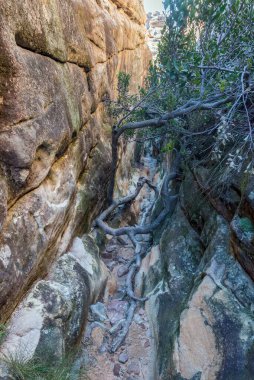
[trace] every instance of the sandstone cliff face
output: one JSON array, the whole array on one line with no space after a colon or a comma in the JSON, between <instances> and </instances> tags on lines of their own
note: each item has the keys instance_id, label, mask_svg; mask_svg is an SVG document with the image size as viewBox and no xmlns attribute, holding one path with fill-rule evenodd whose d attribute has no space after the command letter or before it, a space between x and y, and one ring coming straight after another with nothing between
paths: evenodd
<instances>
[{"instance_id":1,"label":"sandstone cliff face","mask_svg":"<svg viewBox=\"0 0 254 380\"><path fill-rule=\"evenodd\" d=\"M163 29L165 26L166 18L164 14L157 11L155 12L149 12L147 15L147 20L146 24L148 35L148 44L151 51L155 59L158 53L158 46L162 36Z\"/></svg>"},{"instance_id":2,"label":"sandstone cliff face","mask_svg":"<svg viewBox=\"0 0 254 380\"><path fill-rule=\"evenodd\" d=\"M105 119L103 101L106 95L113 96L117 72L126 71L132 75L133 90L142 83L150 57L145 41L145 16L142 3L138 0L82 0L62 1L58 0L18 1L8 0L0 4L0 196L0 300L1 320L6 320L19 300L35 280L44 276L55 257L65 252L73 236L86 230L92 218L101 206L104 199L109 167L109 129Z\"/></svg>"}]
</instances>

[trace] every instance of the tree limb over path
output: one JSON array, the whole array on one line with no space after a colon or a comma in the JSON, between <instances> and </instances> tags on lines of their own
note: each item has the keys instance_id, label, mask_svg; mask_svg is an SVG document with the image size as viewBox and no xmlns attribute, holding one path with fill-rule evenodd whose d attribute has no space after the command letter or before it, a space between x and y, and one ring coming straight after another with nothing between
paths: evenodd
<instances>
[{"instance_id":1,"label":"tree limb over path","mask_svg":"<svg viewBox=\"0 0 254 380\"><path fill-rule=\"evenodd\" d=\"M185 116L193 112L197 111L201 111L215 109L220 107L234 100L236 95L228 94L218 94L210 96L206 99L192 99L183 105L174 110L175 111L165 113L157 118L149 119L141 121L133 122L128 122L121 126L121 124L125 119L121 119L119 123L112 128L112 158L110 180L109 186L108 197L110 204L113 200L114 186L118 160L118 145L119 139L125 131L136 130L153 127L155 129L167 126L168 122L171 120Z\"/></svg>"},{"instance_id":2,"label":"tree limb over path","mask_svg":"<svg viewBox=\"0 0 254 380\"><path fill-rule=\"evenodd\" d=\"M143 121L127 123L123 126L114 132L118 138L127 130L135 130L144 128L148 127L159 128L167 124L169 120L172 120L176 118L184 116L195 111L199 111L215 109L233 100L235 98L232 96L223 96L220 94L211 97L205 100L197 99L199 100L190 100L184 105L171 112L166 113L158 118L145 120Z\"/></svg>"}]
</instances>

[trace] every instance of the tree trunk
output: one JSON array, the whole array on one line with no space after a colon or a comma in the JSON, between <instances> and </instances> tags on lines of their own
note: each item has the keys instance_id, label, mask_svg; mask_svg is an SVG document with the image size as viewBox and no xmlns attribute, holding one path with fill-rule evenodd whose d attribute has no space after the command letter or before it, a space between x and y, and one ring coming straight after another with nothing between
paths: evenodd
<instances>
[{"instance_id":1,"label":"tree trunk","mask_svg":"<svg viewBox=\"0 0 254 380\"><path fill-rule=\"evenodd\" d=\"M119 136L117 131L116 126L113 126L112 131L112 157L110 174L110 178L108 192L108 201L110 205L113 201L114 189L116 173L117 169L118 155L118 142Z\"/></svg>"}]
</instances>

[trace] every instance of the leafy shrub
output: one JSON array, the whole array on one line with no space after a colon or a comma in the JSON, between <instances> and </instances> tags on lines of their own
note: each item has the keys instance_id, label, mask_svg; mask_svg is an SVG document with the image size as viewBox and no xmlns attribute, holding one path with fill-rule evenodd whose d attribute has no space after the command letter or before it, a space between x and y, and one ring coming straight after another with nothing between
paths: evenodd
<instances>
[{"instance_id":1,"label":"leafy shrub","mask_svg":"<svg viewBox=\"0 0 254 380\"><path fill-rule=\"evenodd\" d=\"M242 217L244 218L240 218L239 225L240 223L240 228L241 228L243 232L248 233L254 233L254 225L250 219L246 217Z\"/></svg>"},{"instance_id":2,"label":"leafy shrub","mask_svg":"<svg viewBox=\"0 0 254 380\"><path fill-rule=\"evenodd\" d=\"M6 326L4 324L0 324L0 344L2 343L6 336Z\"/></svg>"}]
</instances>

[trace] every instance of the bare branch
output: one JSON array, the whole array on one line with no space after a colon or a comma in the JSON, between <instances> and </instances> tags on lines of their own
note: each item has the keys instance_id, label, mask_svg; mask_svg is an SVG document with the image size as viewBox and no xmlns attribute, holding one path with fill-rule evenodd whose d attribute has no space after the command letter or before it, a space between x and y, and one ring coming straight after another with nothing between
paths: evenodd
<instances>
[{"instance_id":1,"label":"bare branch","mask_svg":"<svg viewBox=\"0 0 254 380\"><path fill-rule=\"evenodd\" d=\"M234 96L231 95L226 97L221 94L217 96L218 100L214 100L214 96L205 100L200 100L192 101L194 100L188 102L184 105L169 113L165 113L162 117L154 119L150 119L137 122L130 122L126 124L121 128L117 131L117 135L118 139L126 130L134 130L146 128L148 127L159 128L167 124L169 120L184 116L195 111L208 110L215 109L233 100Z\"/></svg>"},{"instance_id":2,"label":"bare branch","mask_svg":"<svg viewBox=\"0 0 254 380\"><path fill-rule=\"evenodd\" d=\"M236 70L225 68L226 67L212 66L201 65L196 67L202 70L212 70L228 72L233 73L239 73L241 72Z\"/></svg>"},{"instance_id":3,"label":"bare branch","mask_svg":"<svg viewBox=\"0 0 254 380\"><path fill-rule=\"evenodd\" d=\"M140 107L150 96L156 92L157 88L156 88L146 94L132 109L117 122L117 128L121 128L120 127L124 120L125 120L130 116L132 115L134 111Z\"/></svg>"},{"instance_id":4,"label":"bare branch","mask_svg":"<svg viewBox=\"0 0 254 380\"><path fill-rule=\"evenodd\" d=\"M253 143L252 128L251 123L247 106L246 101L245 88L244 79L246 74L247 66L246 66L243 71L241 77L242 93L242 97L245 110L248 123L249 129L249 135L251 143L251 149L253 149Z\"/></svg>"}]
</instances>

